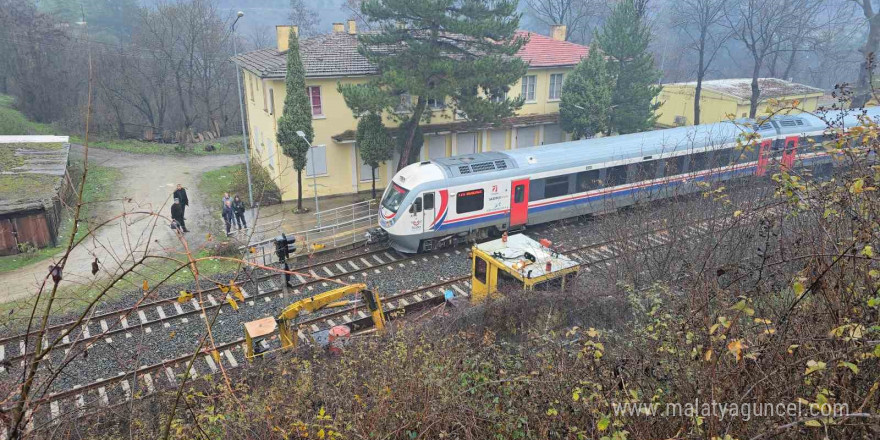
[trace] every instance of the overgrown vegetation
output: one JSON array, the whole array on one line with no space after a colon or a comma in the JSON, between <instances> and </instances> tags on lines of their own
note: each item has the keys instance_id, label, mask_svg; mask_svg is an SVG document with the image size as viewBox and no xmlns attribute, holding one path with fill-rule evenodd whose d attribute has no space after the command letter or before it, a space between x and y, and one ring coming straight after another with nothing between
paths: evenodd
<instances>
[{"instance_id":1,"label":"overgrown vegetation","mask_svg":"<svg viewBox=\"0 0 880 440\"><path fill-rule=\"evenodd\" d=\"M91 142L91 147L142 154L165 155L198 155L242 154L242 136L227 136L211 140L189 144L172 144L142 141L134 139L112 140L99 140Z\"/></svg>"},{"instance_id":2,"label":"overgrown vegetation","mask_svg":"<svg viewBox=\"0 0 880 440\"><path fill-rule=\"evenodd\" d=\"M47 124L42 124L28 120L22 113L13 107L14 101L14 97L0 93L0 135L33 135L52 134L53 130L51 126Z\"/></svg>"}]
</instances>

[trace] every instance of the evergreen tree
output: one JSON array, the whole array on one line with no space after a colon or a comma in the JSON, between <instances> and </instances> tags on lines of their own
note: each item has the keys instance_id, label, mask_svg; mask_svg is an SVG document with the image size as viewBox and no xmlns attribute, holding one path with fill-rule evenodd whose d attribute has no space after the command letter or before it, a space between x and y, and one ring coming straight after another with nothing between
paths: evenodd
<instances>
[{"instance_id":1,"label":"evergreen tree","mask_svg":"<svg viewBox=\"0 0 880 440\"><path fill-rule=\"evenodd\" d=\"M372 198L376 199L376 170L381 162L392 159L393 145L391 139L386 129L383 124L381 114L370 112L360 118L357 128L357 134L356 143L362 159L365 163L371 167L372 193Z\"/></svg>"},{"instance_id":2,"label":"evergreen tree","mask_svg":"<svg viewBox=\"0 0 880 440\"><path fill-rule=\"evenodd\" d=\"M403 122L400 136L401 156L398 169L408 164L411 157L418 157L418 124L431 116L425 110L429 99L444 101L472 121L493 122L512 115L522 104L521 98L513 100L499 96L493 100L493 91L506 89L526 73L526 64L515 56L526 40L515 35L521 16L516 12L517 0L366 0L361 4L362 15L379 32L359 35L361 53L378 67L379 74L372 85L391 97L407 94L415 99L415 105L398 119ZM402 113L391 104L385 108L393 115Z\"/></svg>"},{"instance_id":3,"label":"evergreen tree","mask_svg":"<svg viewBox=\"0 0 880 440\"><path fill-rule=\"evenodd\" d=\"M605 58L597 44L593 44L588 57L581 60L574 70L567 76L562 89L560 111L560 121L562 129L573 134L574 139L579 139L583 137L591 137L598 133L607 132L610 121L610 108L612 104L612 96L613 78L608 74Z\"/></svg>"},{"instance_id":4,"label":"evergreen tree","mask_svg":"<svg viewBox=\"0 0 880 440\"><path fill-rule=\"evenodd\" d=\"M293 166L297 173L297 210L302 212L302 173L307 163L308 158L309 144L314 140L314 131L312 125L311 105L306 90L304 69L299 51L298 37L295 32L290 32L289 43L289 48L287 52L286 95L282 115L278 120L277 135L277 142L282 148L283 154L291 158ZM298 130L304 132L308 142L296 134Z\"/></svg>"},{"instance_id":5,"label":"evergreen tree","mask_svg":"<svg viewBox=\"0 0 880 440\"><path fill-rule=\"evenodd\" d=\"M614 78L614 84L612 96L611 130L622 134L642 131L652 128L658 116L655 112L661 104L654 99L659 95L661 87L657 85L661 73L655 68L653 58L648 51L650 39L650 29L631 1L620 1L594 40L602 49L607 58L609 71Z\"/></svg>"}]
</instances>

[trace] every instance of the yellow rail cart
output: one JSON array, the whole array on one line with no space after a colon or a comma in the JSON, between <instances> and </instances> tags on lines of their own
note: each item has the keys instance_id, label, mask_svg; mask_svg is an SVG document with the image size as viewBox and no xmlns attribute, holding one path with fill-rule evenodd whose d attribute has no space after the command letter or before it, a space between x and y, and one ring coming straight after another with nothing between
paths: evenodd
<instances>
[{"instance_id":1,"label":"yellow rail cart","mask_svg":"<svg viewBox=\"0 0 880 440\"><path fill-rule=\"evenodd\" d=\"M553 250L550 242L546 240L537 241L523 234L516 234L475 245L472 249L472 285L471 298L473 302L481 302L487 297L497 293L500 286L513 285L529 291L541 286L556 285L563 289L567 280L575 275L580 269L579 263Z\"/></svg>"}]
</instances>

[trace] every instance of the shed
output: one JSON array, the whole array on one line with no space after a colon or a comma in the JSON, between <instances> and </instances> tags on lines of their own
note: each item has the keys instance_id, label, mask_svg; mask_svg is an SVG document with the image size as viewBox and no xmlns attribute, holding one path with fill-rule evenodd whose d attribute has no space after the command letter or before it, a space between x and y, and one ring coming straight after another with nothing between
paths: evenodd
<instances>
[{"instance_id":1,"label":"shed","mask_svg":"<svg viewBox=\"0 0 880 440\"><path fill-rule=\"evenodd\" d=\"M58 230L62 220L63 205L73 194L71 182L68 175L69 143L68 136L0 136L0 255L16 254L31 246L38 248L57 245Z\"/></svg>"},{"instance_id":2,"label":"shed","mask_svg":"<svg viewBox=\"0 0 880 440\"><path fill-rule=\"evenodd\" d=\"M729 119L728 115L732 115L736 118L748 117L751 94L751 77L702 81L700 124L725 121ZM806 85L775 78L760 78L758 82L761 93L757 116L764 114L771 98L786 104L798 99L798 107L803 111L814 111L818 108L819 100L824 94L823 90ZM664 84L658 99L661 103L659 110L658 125L670 127L694 124L694 98L696 87L696 82Z\"/></svg>"}]
</instances>

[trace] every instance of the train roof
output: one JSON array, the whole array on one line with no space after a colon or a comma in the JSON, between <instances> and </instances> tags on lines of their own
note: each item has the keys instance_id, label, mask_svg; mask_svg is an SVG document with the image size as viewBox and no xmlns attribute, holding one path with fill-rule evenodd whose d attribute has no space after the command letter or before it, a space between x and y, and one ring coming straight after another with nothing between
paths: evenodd
<instances>
[{"instance_id":1,"label":"train roof","mask_svg":"<svg viewBox=\"0 0 880 440\"><path fill-rule=\"evenodd\" d=\"M800 114L775 117L765 121L759 126L753 121L724 122L666 129L615 136L580 140L498 152L508 157L520 168L569 163L599 164L610 161L649 156L685 150L700 150L734 142L741 133L749 131L757 132L762 137L771 137L788 134L824 131L828 126L821 118L808 114ZM859 111L843 115L843 123L848 127L858 124ZM880 119L880 108L871 108L864 111L867 116L876 119ZM826 113L825 119L832 120L841 116L840 110Z\"/></svg>"}]
</instances>

